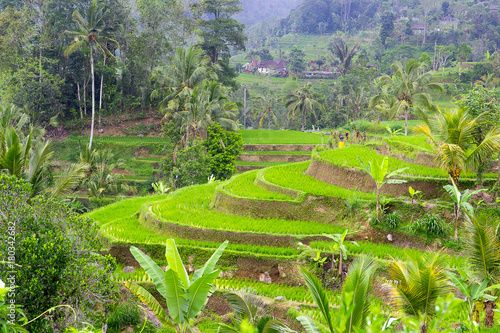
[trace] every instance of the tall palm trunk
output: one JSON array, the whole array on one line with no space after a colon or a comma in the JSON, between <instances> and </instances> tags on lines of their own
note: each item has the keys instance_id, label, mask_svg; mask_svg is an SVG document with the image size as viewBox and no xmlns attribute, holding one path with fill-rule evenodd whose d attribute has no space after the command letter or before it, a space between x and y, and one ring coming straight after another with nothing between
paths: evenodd
<instances>
[{"instance_id":1,"label":"tall palm trunk","mask_svg":"<svg viewBox=\"0 0 500 333\"><path fill-rule=\"evenodd\" d=\"M404 112L405 116L405 136L407 136L408 124L408 107L405 107L405 114Z\"/></svg>"},{"instance_id":2,"label":"tall palm trunk","mask_svg":"<svg viewBox=\"0 0 500 333\"><path fill-rule=\"evenodd\" d=\"M99 107L99 114L98 119L99 129L101 126L101 116L102 106L103 90L104 72L104 70L106 62L106 56L104 56L103 67L103 71L101 77L100 88Z\"/></svg>"},{"instance_id":3,"label":"tall palm trunk","mask_svg":"<svg viewBox=\"0 0 500 333\"><path fill-rule=\"evenodd\" d=\"M90 137L89 150L91 150L92 146L93 137L94 129L95 109L95 85L94 70L93 55L93 51L91 46L90 51L90 57L91 69L92 89L92 113L91 130Z\"/></svg>"},{"instance_id":4,"label":"tall palm trunk","mask_svg":"<svg viewBox=\"0 0 500 333\"><path fill-rule=\"evenodd\" d=\"M303 131L305 130L306 120L306 107L305 102L303 99L302 114L302 126L301 130Z\"/></svg>"},{"instance_id":5,"label":"tall palm trunk","mask_svg":"<svg viewBox=\"0 0 500 333\"><path fill-rule=\"evenodd\" d=\"M83 116L81 103L80 86L78 81L77 83L77 88L78 102L80 113L80 118L83 119Z\"/></svg>"},{"instance_id":6,"label":"tall palm trunk","mask_svg":"<svg viewBox=\"0 0 500 333\"><path fill-rule=\"evenodd\" d=\"M270 129L271 121L271 109L272 108L268 107L268 128L270 131L271 127Z\"/></svg>"}]
</instances>

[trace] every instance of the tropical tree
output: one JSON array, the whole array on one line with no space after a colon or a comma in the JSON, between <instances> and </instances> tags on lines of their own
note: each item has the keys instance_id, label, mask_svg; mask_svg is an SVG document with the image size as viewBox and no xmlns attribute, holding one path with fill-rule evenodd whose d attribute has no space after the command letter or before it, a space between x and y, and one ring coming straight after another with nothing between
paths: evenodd
<instances>
[{"instance_id":1,"label":"tropical tree","mask_svg":"<svg viewBox=\"0 0 500 333\"><path fill-rule=\"evenodd\" d=\"M301 274L315 303L320 311L327 331L333 333L344 333L357 332L366 325L366 319L368 312L370 301L370 293L372 281L376 266L372 260L362 257L354 261L350 266L349 273L344 283L341 295L341 303L338 318L332 318L328 297L319 279L306 269L301 266ZM307 333L316 333L320 332L318 323L311 318L304 316L300 316L296 318L302 325Z\"/></svg>"},{"instance_id":2,"label":"tropical tree","mask_svg":"<svg viewBox=\"0 0 500 333\"><path fill-rule=\"evenodd\" d=\"M259 127L263 127L263 122L266 117L268 121L268 129L271 129L271 117L276 124L277 118L273 110L277 103L278 99L271 90L267 94L263 95L257 95L256 101L260 102L262 115L259 122Z\"/></svg>"},{"instance_id":3,"label":"tropical tree","mask_svg":"<svg viewBox=\"0 0 500 333\"><path fill-rule=\"evenodd\" d=\"M95 86L94 63L94 52L98 50L116 60L115 56L108 49L107 45L113 45L118 48L119 44L114 38L119 26L112 25L108 25L106 21L108 14L108 9L104 6L98 5L96 0L94 0L88 8L85 18L80 14L78 10L74 11L72 17L76 26L76 30L70 31L64 31L65 35L73 39L71 43L65 51L65 57L86 47L90 48L90 61L92 85L92 117L89 149L92 149L92 144L94 128L95 108Z\"/></svg>"},{"instance_id":4,"label":"tropical tree","mask_svg":"<svg viewBox=\"0 0 500 333\"><path fill-rule=\"evenodd\" d=\"M216 80L217 76L212 69L216 69L218 65L212 65L209 57L203 55L203 51L193 46L186 49L180 47L176 52L170 63L166 73L162 76L159 72L153 77L161 87L152 92L152 98L159 97L161 100L160 105L160 109L170 109L169 102L185 94L185 90L192 89L201 84L206 78L210 78Z\"/></svg>"},{"instance_id":5,"label":"tropical tree","mask_svg":"<svg viewBox=\"0 0 500 333\"><path fill-rule=\"evenodd\" d=\"M343 260L346 260L348 251L347 248L344 243L345 239L348 234L348 229L347 229L341 234L323 234L323 236L329 238L334 241L334 245L332 247L333 252L332 255L332 266L335 261L334 257L337 250L338 249L340 253L339 254L339 268L338 275L341 275L343 270ZM351 241L354 245L358 246L358 245L355 241Z\"/></svg>"},{"instance_id":6,"label":"tropical tree","mask_svg":"<svg viewBox=\"0 0 500 333\"><path fill-rule=\"evenodd\" d=\"M412 256L408 255L407 260L403 262L394 260L389 264L388 269L389 280L395 282L388 284L393 301L394 306L408 315L420 320L421 333L427 332L428 322L436 314L436 301L439 297L443 297L448 291L448 281L443 262L440 253L425 253L424 255Z\"/></svg>"},{"instance_id":7,"label":"tropical tree","mask_svg":"<svg viewBox=\"0 0 500 333\"><path fill-rule=\"evenodd\" d=\"M460 291L465 298L464 302L466 303L468 312L470 316L470 319L479 324L480 322L480 310L485 300L494 302L499 297L488 294L488 292L494 289L498 289L498 285L488 287L489 283L488 278L479 283L470 278L466 272L460 268L457 268L459 275L452 272L447 272L450 279L450 285L460 290Z\"/></svg>"},{"instance_id":8,"label":"tropical tree","mask_svg":"<svg viewBox=\"0 0 500 333\"><path fill-rule=\"evenodd\" d=\"M190 279L178 252L174 239L168 239L166 246L166 257L168 265L165 271L156 264L152 259L137 248L132 246L130 250L132 254L153 281L156 286L157 291L167 304L168 314L157 300L145 289L137 284L128 281L124 284L130 291L136 295L145 303L149 306L163 324L171 327L175 327L177 332L187 332L191 329L190 320L198 316L205 306L214 282L220 273L219 269L215 270L215 266L227 245L228 241L223 242L201 269L195 271Z\"/></svg>"},{"instance_id":9,"label":"tropical tree","mask_svg":"<svg viewBox=\"0 0 500 333\"><path fill-rule=\"evenodd\" d=\"M362 110L365 109L368 104L369 100L369 91L365 90L365 87L360 87L354 88L351 86L348 93L344 95L344 94L339 96L340 101L343 105L347 106L347 112L346 116L347 124L351 120L357 120Z\"/></svg>"},{"instance_id":10,"label":"tropical tree","mask_svg":"<svg viewBox=\"0 0 500 333\"><path fill-rule=\"evenodd\" d=\"M342 40L337 41L333 41L330 49L329 50L329 54L331 58L335 59L336 56L340 61L342 70L341 71L342 74L346 74L349 73L353 59L360 47L359 43L355 44L352 48L349 49L349 46Z\"/></svg>"},{"instance_id":11,"label":"tropical tree","mask_svg":"<svg viewBox=\"0 0 500 333\"><path fill-rule=\"evenodd\" d=\"M236 325L234 326L240 327L245 320L256 328L258 333L268 333L291 332L285 324L279 320L272 318L265 303L254 289L245 289L230 291L224 294L236 318ZM224 333L233 333L240 332L239 329L233 326L225 324L219 324L217 332Z\"/></svg>"},{"instance_id":12,"label":"tropical tree","mask_svg":"<svg viewBox=\"0 0 500 333\"><path fill-rule=\"evenodd\" d=\"M396 184L405 183L407 180L395 179L391 178L403 173L407 168L402 168L389 173L388 170L389 162L387 156L385 156L379 165L378 161L375 158L371 161L366 164L358 157L364 171L370 175L375 182L376 186L377 197L376 210L376 216L379 220L380 202L380 189L386 184Z\"/></svg>"},{"instance_id":13,"label":"tropical tree","mask_svg":"<svg viewBox=\"0 0 500 333\"><path fill-rule=\"evenodd\" d=\"M490 130L483 133L481 142L475 142L475 134L487 117L487 113L482 113L478 116L474 118L463 108L459 108L454 110L438 111L434 116L427 118L425 122L415 127L414 132L423 134L431 140L435 151L435 158L440 168L446 170L457 185L462 172L467 171L474 172L483 164L492 158L492 155L500 149L500 131L494 127Z\"/></svg>"},{"instance_id":14,"label":"tropical tree","mask_svg":"<svg viewBox=\"0 0 500 333\"><path fill-rule=\"evenodd\" d=\"M488 286L497 285L500 281L500 241L497 234L497 229L491 221L483 216L468 216L466 223L467 236L465 238L465 250L472 270L474 281L479 284L488 279ZM493 310L495 303L493 300L486 299L485 304L485 326L490 328L493 324L494 314Z\"/></svg>"},{"instance_id":15,"label":"tropical tree","mask_svg":"<svg viewBox=\"0 0 500 333\"><path fill-rule=\"evenodd\" d=\"M393 76L385 75L380 76L377 80L377 85L381 88L382 93L375 96L371 99L370 104L372 106L389 99L388 96L394 96L397 100L389 111L391 118L395 118L401 114L405 116L405 136L407 135L408 123L408 115L414 110L421 112L423 107L429 110L434 110L435 108L431 103L431 97L424 91L443 91L441 84L431 82L433 78L432 72L422 72L426 69L425 65L413 59L408 61L404 66L398 62L393 64L391 67L394 72Z\"/></svg>"},{"instance_id":16,"label":"tropical tree","mask_svg":"<svg viewBox=\"0 0 500 333\"><path fill-rule=\"evenodd\" d=\"M469 215L473 215L474 211L472 205L468 202L472 197L482 191L482 189L471 191L467 188L464 192L460 192L452 178L450 178L452 185L445 185L444 188L449 194L454 204L455 231L454 238L458 241L458 233L460 213L462 211Z\"/></svg>"},{"instance_id":17,"label":"tropical tree","mask_svg":"<svg viewBox=\"0 0 500 333\"><path fill-rule=\"evenodd\" d=\"M203 85L196 86L192 89L186 89L175 99L170 101L169 108L173 113L174 120L179 121L182 127L186 129L186 133L184 138L187 146L190 138L197 138L202 139L205 135L207 128L214 122L220 123L221 127L227 130L235 131L239 128L234 120L236 116L234 111L236 107L234 103L230 102L226 96L220 83L213 81L208 81Z\"/></svg>"},{"instance_id":18,"label":"tropical tree","mask_svg":"<svg viewBox=\"0 0 500 333\"><path fill-rule=\"evenodd\" d=\"M321 105L314 99L312 89L312 82L307 82L305 86L298 89L288 95L284 99L285 105L289 110L289 116L294 114L299 111L302 112L302 125L301 130L304 131L306 124L306 116L308 112L315 116L314 109L320 109Z\"/></svg>"},{"instance_id":19,"label":"tropical tree","mask_svg":"<svg viewBox=\"0 0 500 333\"><path fill-rule=\"evenodd\" d=\"M35 137L32 129L26 137L20 132L11 127L6 127L0 134L0 170L5 169L11 175L25 180L31 184L31 196L33 197L44 192L53 197L61 194L76 186L84 175L87 165L80 163L72 165L66 169L53 186L49 187L48 180L48 163L53 154L50 141Z\"/></svg>"}]
</instances>

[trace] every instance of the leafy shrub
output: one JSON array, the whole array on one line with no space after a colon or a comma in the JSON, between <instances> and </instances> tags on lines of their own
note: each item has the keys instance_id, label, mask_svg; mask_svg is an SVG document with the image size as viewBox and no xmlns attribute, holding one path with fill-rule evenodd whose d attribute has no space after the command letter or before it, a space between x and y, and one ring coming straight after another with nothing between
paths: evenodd
<instances>
[{"instance_id":1,"label":"leafy shrub","mask_svg":"<svg viewBox=\"0 0 500 333\"><path fill-rule=\"evenodd\" d=\"M140 308L136 304L130 303L122 303L115 308L113 312L109 315L108 320L108 327L111 331L120 332L123 327L131 325L137 325L141 323L142 317L142 313Z\"/></svg>"},{"instance_id":2,"label":"leafy shrub","mask_svg":"<svg viewBox=\"0 0 500 333\"><path fill-rule=\"evenodd\" d=\"M223 129L219 123L213 123L208 129L208 136L206 141L205 139L205 147L210 158L210 164L211 174L213 174L216 179L229 179L233 174L237 172L235 164L236 158L238 157L243 145L242 135L239 133L230 132Z\"/></svg>"},{"instance_id":3,"label":"leafy shrub","mask_svg":"<svg viewBox=\"0 0 500 333\"><path fill-rule=\"evenodd\" d=\"M430 238L445 237L448 233L448 228L442 219L438 216L429 214L422 218L418 219L412 223L410 227L409 227L412 232L417 233L423 234Z\"/></svg>"}]
</instances>

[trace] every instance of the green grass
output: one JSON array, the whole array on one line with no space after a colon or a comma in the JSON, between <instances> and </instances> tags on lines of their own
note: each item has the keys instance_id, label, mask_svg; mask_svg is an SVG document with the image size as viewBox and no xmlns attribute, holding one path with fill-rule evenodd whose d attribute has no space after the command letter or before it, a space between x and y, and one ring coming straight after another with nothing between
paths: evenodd
<instances>
[{"instance_id":1,"label":"green grass","mask_svg":"<svg viewBox=\"0 0 500 333\"><path fill-rule=\"evenodd\" d=\"M310 133L297 131L281 130L283 131L275 130L241 130L242 135L244 144L313 144L322 144L322 135L319 133Z\"/></svg>"},{"instance_id":2,"label":"green grass","mask_svg":"<svg viewBox=\"0 0 500 333\"><path fill-rule=\"evenodd\" d=\"M167 197L167 199L152 206L152 211L157 217L169 223L204 229L229 231L236 232L249 232L257 234L282 235L292 235L298 237L309 235L318 235L324 233L337 233L342 232L345 228L336 225L322 224L312 222L296 221L292 221L280 219L256 219L248 217L236 216L223 214L210 208L211 203L217 183L201 185L181 189L176 191Z\"/></svg>"},{"instance_id":3,"label":"green grass","mask_svg":"<svg viewBox=\"0 0 500 333\"><path fill-rule=\"evenodd\" d=\"M362 170L362 166L358 157L366 164L374 158L375 158L380 162L383 157L374 150L367 147L356 145L351 145L341 149L327 150L316 153L313 153L312 157L332 164L343 167L350 167ZM446 171L440 169L414 164L391 157L388 157L389 161L389 171L392 171L403 168L409 168L401 174L412 177L449 178ZM463 177L472 176L474 175L463 174Z\"/></svg>"},{"instance_id":4,"label":"green grass","mask_svg":"<svg viewBox=\"0 0 500 333\"><path fill-rule=\"evenodd\" d=\"M235 176L227 183L221 186L228 194L239 197L252 198L267 200L293 200L293 198L283 194L275 192L268 191L260 187L255 185L254 181L258 170L252 170L239 175Z\"/></svg>"},{"instance_id":5,"label":"green grass","mask_svg":"<svg viewBox=\"0 0 500 333\"><path fill-rule=\"evenodd\" d=\"M350 242L346 242L345 244L350 255L361 255L363 254L375 258L383 260L392 260L392 258L399 260L405 260L408 255L415 256L421 256L425 252L418 249L404 248L395 247L391 244L378 244L365 241L363 242L358 242L358 246ZM446 253L441 253L442 256L449 267L467 267L467 258L460 256L454 256ZM308 245L313 249L330 251L331 249L332 242L322 241L313 241Z\"/></svg>"},{"instance_id":6,"label":"green grass","mask_svg":"<svg viewBox=\"0 0 500 333\"><path fill-rule=\"evenodd\" d=\"M347 199L355 197L360 199L371 200L375 199L375 195L367 193L332 185L321 181L311 176L304 174L308 167L309 167L310 161L296 163L278 166L266 169L263 172L263 177L269 182L277 185L281 187L290 188L301 191L314 196L322 196L337 197Z\"/></svg>"},{"instance_id":7,"label":"green grass","mask_svg":"<svg viewBox=\"0 0 500 333\"><path fill-rule=\"evenodd\" d=\"M243 151L239 154L242 155L311 155L311 151Z\"/></svg>"},{"instance_id":8,"label":"green grass","mask_svg":"<svg viewBox=\"0 0 500 333\"><path fill-rule=\"evenodd\" d=\"M128 136L130 137L124 136L95 136L93 139L94 142L100 142L123 143L159 143L164 144L170 142L170 138L160 137L146 137ZM73 140L79 140L83 142L88 142L91 138L88 136L73 136L68 139Z\"/></svg>"},{"instance_id":9,"label":"green grass","mask_svg":"<svg viewBox=\"0 0 500 333\"><path fill-rule=\"evenodd\" d=\"M238 166L259 166L266 167L270 166L281 165L289 162L273 162L255 161L235 161L235 165Z\"/></svg>"}]
</instances>

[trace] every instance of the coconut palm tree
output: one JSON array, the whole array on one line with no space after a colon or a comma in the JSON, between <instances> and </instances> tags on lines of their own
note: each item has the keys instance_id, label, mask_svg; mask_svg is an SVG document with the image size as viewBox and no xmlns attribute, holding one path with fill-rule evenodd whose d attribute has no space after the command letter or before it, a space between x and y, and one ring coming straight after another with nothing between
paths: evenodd
<instances>
[{"instance_id":1,"label":"coconut palm tree","mask_svg":"<svg viewBox=\"0 0 500 333\"><path fill-rule=\"evenodd\" d=\"M212 69L215 65L211 66L211 62L209 57L203 55L203 51L193 46L186 49L180 47L176 52L169 65L168 72L163 77L157 77L161 82L157 83L162 87L153 91L151 97L154 98L158 97L161 98L160 109L169 109L168 103L172 100L178 98L185 89L192 89L201 84L206 78L210 78L216 80L217 76Z\"/></svg>"},{"instance_id":2,"label":"coconut palm tree","mask_svg":"<svg viewBox=\"0 0 500 333\"><path fill-rule=\"evenodd\" d=\"M348 124L350 120L357 120L361 112L368 104L370 95L369 91L365 90L365 87L360 87L354 88L351 86L348 93L344 95L344 93L338 97L343 105L347 106L347 112L346 116Z\"/></svg>"},{"instance_id":3,"label":"coconut palm tree","mask_svg":"<svg viewBox=\"0 0 500 333\"><path fill-rule=\"evenodd\" d=\"M94 129L95 107L95 86L94 63L94 53L98 50L116 60L115 56L108 50L107 45L113 45L118 48L119 44L114 38L120 26L109 25L105 22L109 11L105 6L100 5L94 0L88 8L85 17L80 14L78 10L74 11L72 17L76 26L76 30L70 31L64 31L64 35L74 39L65 51L65 57L87 46L90 50L90 58L92 86L92 116L90 140L88 149L92 148L93 135Z\"/></svg>"},{"instance_id":4,"label":"coconut palm tree","mask_svg":"<svg viewBox=\"0 0 500 333\"><path fill-rule=\"evenodd\" d=\"M341 70L342 75L349 73L351 67L352 61L355 55L358 51L360 47L359 43L355 44L350 50L348 45L342 40L337 41L333 41L331 49L329 49L329 54L333 60L336 56L340 60L342 71Z\"/></svg>"},{"instance_id":5,"label":"coconut palm tree","mask_svg":"<svg viewBox=\"0 0 500 333\"><path fill-rule=\"evenodd\" d=\"M368 306L370 302L370 292L374 273L377 266L372 260L362 257L354 261L350 266L349 272L343 286L341 297L342 301L337 318L332 318L328 297L319 279L306 269L301 266L301 274L304 279L307 286L314 301L317 305L323 318L323 324L330 333L341 333L356 332L365 326L368 312ZM318 325L313 319L305 316L300 316L296 318L302 325L307 333L316 333L320 332Z\"/></svg>"},{"instance_id":6,"label":"coconut palm tree","mask_svg":"<svg viewBox=\"0 0 500 333\"><path fill-rule=\"evenodd\" d=\"M497 285L500 281L500 240L498 237L498 228L495 228L496 222L492 223L484 216L476 216L468 215L465 225L467 232L465 239L465 251L469 260L476 284L488 280L488 286ZM493 324L494 314L493 310L495 302L488 299L485 302L485 310L486 314L485 321L485 326L489 327ZM497 291L495 296L499 296Z\"/></svg>"},{"instance_id":7,"label":"coconut palm tree","mask_svg":"<svg viewBox=\"0 0 500 333\"><path fill-rule=\"evenodd\" d=\"M457 185L462 172L467 171L474 172L483 164L493 157L491 156L500 149L500 129L494 128L483 134L483 140L479 143L475 142L475 135L477 131L483 123L487 114L483 113L474 118L463 108L459 108L454 110L438 111L434 116L427 118L425 122L415 127L414 132L423 134L431 140L434 146L436 160L440 168L446 170Z\"/></svg>"},{"instance_id":8,"label":"coconut palm tree","mask_svg":"<svg viewBox=\"0 0 500 333\"><path fill-rule=\"evenodd\" d=\"M448 291L448 279L445 271L445 267L441 259L440 253L425 253L424 255L414 256L408 256L406 261L403 262L394 260L389 264L388 269L389 280L394 282L387 285L389 286L394 306L408 315L419 319L422 333L427 332L427 322L435 315L436 309L436 300L440 297L444 296Z\"/></svg>"},{"instance_id":9,"label":"coconut palm tree","mask_svg":"<svg viewBox=\"0 0 500 333\"><path fill-rule=\"evenodd\" d=\"M237 115L238 107L237 105L229 100L227 91L219 81L214 80L212 81L206 80L204 84L204 90L206 91L208 104L212 106L210 109L210 117L212 121L220 124L223 129L230 131L237 131L239 127L235 120Z\"/></svg>"},{"instance_id":10,"label":"coconut palm tree","mask_svg":"<svg viewBox=\"0 0 500 333\"><path fill-rule=\"evenodd\" d=\"M304 131L306 124L306 116L308 112L316 116L313 109L320 109L321 105L314 99L312 89L312 82L307 82L305 86L298 89L288 95L284 99L285 105L289 110L289 116L294 114L299 111L302 112L302 125L301 130Z\"/></svg>"},{"instance_id":11,"label":"coconut palm tree","mask_svg":"<svg viewBox=\"0 0 500 333\"><path fill-rule=\"evenodd\" d=\"M50 141L46 141L35 137L32 129L26 137L12 127L7 127L0 132L0 170L6 170L11 175L24 179L31 184L31 197L45 193L53 197L63 193L77 185L80 180L84 175L86 165L81 163L74 164L65 170L58 179L54 186L50 187L47 181L48 177L48 162L53 154Z\"/></svg>"},{"instance_id":12,"label":"coconut palm tree","mask_svg":"<svg viewBox=\"0 0 500 333\"><path fill-rule=\"evenodd\" d=\"M256 101L260 102L261 108L262 114L261 112L262 117L260 118L259 125L260 128L263 127L264 119L267 118L268 122L268 129L271 129L271 120L272 118L276 124L277 118L273 110L279 100L271 90L267 94L263 95L259 95L256 97Z\"/></svg>"},{"instance_id":13,"label":"coconut palm tree","mask_svg":"<svg viewBox=\"0 0 500 333\"><path fill-rule=\"evenodd\" d=\"M235 131L239 128L234 120L236 116L234 111L236 107L233 103L229 101L220 83L212 81L208 81L203 85L196 86L192 89L185 89L176 99L169 101L169 108L174 114L174 120L179 121L186 130L185 141L186 139L186 148L190 138L198 138L202 139L208 127L214 122L218 122L223 129Z\"/></svg>"},{"instance_id":14,"label":"coconut palm tree","mask_svg":"<svg viewBox=\"0 0 500 333\"><path fill-rule=\"evenodd\" d=\"M404 113L405 121L405 136L407 135L408 121L408 115L414 110L422 112L421 108L425 108L429 110L435 110L435 108L431 103L431 98L425 91L443 91L441 84L431 82L433 78L432 72L425 72L426 66L413 59L407 62L404 66L400 62L394 63L391 67L394 72L393 76L383 75L377 79L377 85L382 89L382 93L373 97L370 102L370 106L376 105L380 102L388 100L388 95L396 97L397 101L389 111L391 118L394 118Z\"/></svg>"}]
</instances>

